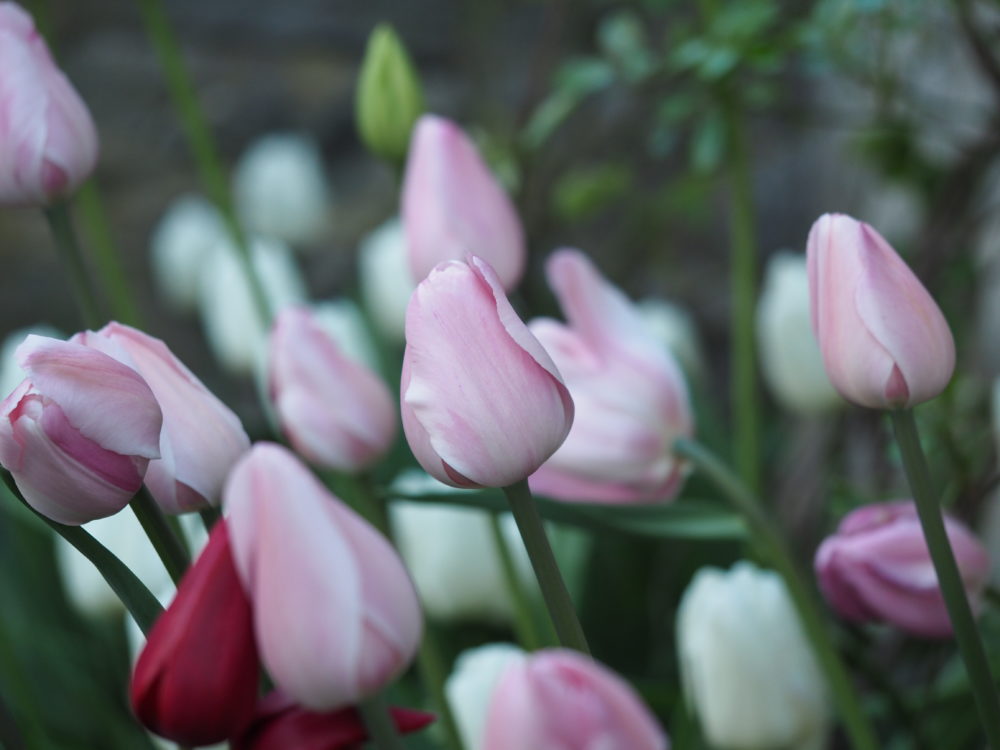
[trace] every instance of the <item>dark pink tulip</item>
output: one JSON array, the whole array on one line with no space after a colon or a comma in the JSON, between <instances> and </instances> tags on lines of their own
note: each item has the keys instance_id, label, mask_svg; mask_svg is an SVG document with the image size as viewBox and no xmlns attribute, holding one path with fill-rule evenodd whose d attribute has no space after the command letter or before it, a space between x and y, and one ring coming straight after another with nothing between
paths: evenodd
<instances>
[{"instance_id":1,"label":"dark pink tulip","mask_svg":"<svg viewBox=\"0 0 1000 750\"><path fill-rule=\"evenodd\" d=\"M97 332L88 331L75 335L72 340L107 354L138 372L149 386L163 411L163 423L159 441L161 458L149 464L145 482L158 504L168 513L182 513L218 504L225 479L236 460L250 448L250 441L237 416L203 385L201 381L159 340L131 327L112 322Z\"/></svg>"},{"instance_id":2,"label":"dark pink tulip","mask_svg":"<svg viewBox=\"0 0 1000 750\"><path fill-rule=\"evenodd\" d=\"M88 110L67 78L56 66L30 15L14 2L0 2L0 205L44 205L75 190L91 173L96 163L98 146L96 129Z\"/></svg>"},{"instance_id":3,"label":"dark pink tulip","mask_svg":"<svg viewBox=\"0 0 1000 750\"><path fill-rule=\"evenodd\" d=\"M180 582L175 598L153 627L134 669L130 691L132 707L139 720L154 733L186 746L199 746L223 741L245 727L253 716L259 683L259 661L254 641L250 603L235 571L226 522L220 521L214 526L205 549Z\"/></svg>"},{"instance_id":4,"label":"dark pink tulip","mask_svg":"<svg viewBox=\"0 0 1000 750\"><path fill-rule=\"evenodd\" d=\"M821 588L831 607L847 620L885 622L917 635L929 637L949 637L952 629L914 503L908 500L864 506L850 513L842 521L836 533L825 540L816 552L815 567ZM989 558L985 549L965 525L954 519L945 517L946 531L957 560L959 570L972 605L976 608L989 575Z\"/></svg>"},{"instance_id":5,"label":"dark pink tulip","mask_svg":"<svg viewBox=\"0 0 1000 750\"><path fill-rule=\"evenodd\" d=\"M415 282L420 282L442 261L463 258L470 253L485 259L494 269L504 288L509 290L515 287L522 276L526 258L526 250L522 226L512 202L482 159L473 143L454 122L435 115L424 115L417 122L413 130L402 190L401 210L411 271Z\"/></svg>"},{"instance_id":6,"label":"dark pink tulip","mask_svg":"<svg viewBox=\"0 0 1000 750\"><path fill-rule=\"evenodd\" d=\"M306 708L323 711L351 705L379 690L401 672L414 656L422 633L421 611L413 585L398 555L385 538L331 494L289 450L275 444L259 443L235 466L225 486L224 499L237 569L253 604L256 637L264 665L279 689Z\"/></svg>"},{"instance_id":7,"label":"dark pink tulip","mask_svg":"<svg viewBox=\"0 0 1000 750\"><path fill-rule=\"evenodd\" d=\"M906 264L874 228L843 214L826 214L818 219L809 233L807 255L813 330L819 344L830 381L847 401L873 408L904 408L932 399L946 387L954 370L955 354L953 336L937 304Z\"/></svg>"},{"instance_id":8,"label":"dark pink tulip","mask_svg":"<svg viewBox=\"0 0 1000 750\"><path fill-rule=\"evenodd\" d=\"M162 422L161 410L149 386L137 372L100 352L78 344L32 335L17 350L18 363L28 372L28 378L0 404L0 463L10 472L28 503L37 511L60 523L75 525L114 514L123 508L141 486L149 461L160 456L158 438Z\"/></svg>"},{"instance_id":9,"label":"dark pink tulip","mask_svg":"<svg viewBox=\"0 0 1000 750\"><path fill-rule=\"evenodd\" d=\"M240 735L230 740L230 750L356 750L360 750L369 735L356 707L348 707L329 712L315 712L304 709L276 690L260 700L253 721ZM418 731L434 721L434 715L411 709L392 707L390 710L398 732L402 734Z\"/></svg>"},{"instance_id":10,"label":"dark pink tulip","mask_svg":"<svg viewBox=\"0 0 1000 750\"><path fill-rule=\"evenodd\" d=\"M401 381L401 405L404 430L412 452L425 470L444 483L461 487L510 485L531 475L564 441L573 419L573 402L552 359L515 313L490 266L475 256L467 260L441 263L415 290L406 314L406 342Z\"/></svg>"},{"instance_id":11,"label":"dark pink tulip","mask_svg":"<svg viewBox=\"0 0 1000 750\"><path fill-rule=\"evenodd\" d=\"M334 340L320 325L307 309L287 308L277 316L269 344L270 394L282 427L296 451L318 466L354 474L376 462L389 448L396 434L397 420L395 403L385 383L373 372L346 356Z\"/></svg>"},{"instance_id":12,"label":"dark pink tulip","mask_svg":"<svg viewBox=\"0 0 1000 750\"><path fill-rule=\"evenodd\" d=\"M560 250L547 263L547 276L568 320L568 326L547 318L532 321L528 327L547 350L564 378L576 407L573 425L565 442L530 478L533 491L564 500L609 503L632 503L671 499L679 490L687 469L672 453L673 440L693 434L693 423L687 390L681 370L663 344L647 333L641 315L621 291L606 281L584 254L574 250Z\"/></svg>"},{"instance_id":13,"label":"dark pink tulip","mask_svg":"<svg viewBox=\"0 0 1000 750\"><path fill-rule=\"evenodd\" d=\"M557 748L616 750L666 750L669 746L668 738L636 693L622 678L588 657L577 652L560 649L546 649L507 666L491 696L484 734L483 750L529 750Z\"/></svg>"}]
</instances>

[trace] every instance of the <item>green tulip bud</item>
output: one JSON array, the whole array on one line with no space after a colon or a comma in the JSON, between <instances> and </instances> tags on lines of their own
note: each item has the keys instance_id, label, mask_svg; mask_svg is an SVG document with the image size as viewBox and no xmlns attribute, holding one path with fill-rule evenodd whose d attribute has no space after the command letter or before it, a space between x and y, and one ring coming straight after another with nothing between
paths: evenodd
<instances>
[{"instance_id":1,"label":"green tulip bud","mask_svg":"<svg viewBox=\"0 0 1000 750\"><path fill-rule=\"evenodd\" d=\"M394 29L389 24L380 24L373 31L368 42L360 73L356 97L356 121L359 135L370 151L395 165L401 165L406 158L412 126L425 109L422 87L413 63Z\"/></svg>"}]
</instances>

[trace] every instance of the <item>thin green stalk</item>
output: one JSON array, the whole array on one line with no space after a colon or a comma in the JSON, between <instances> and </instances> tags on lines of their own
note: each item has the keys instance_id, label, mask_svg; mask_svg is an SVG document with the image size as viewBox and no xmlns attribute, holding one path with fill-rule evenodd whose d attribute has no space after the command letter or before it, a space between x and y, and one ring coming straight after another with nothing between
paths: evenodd
<instances>
[{"instance_id":1,"label":"thin green stalk","mask_svg":"<svg viewBox=\"0 0 1000 750\"><path fill-rule=\"evenodd\" d=\"M83 255L73 226L68 203L59 201L43 210L50 227L59 254L65 268L69 273L74 292L84 325L88 328L98 328L103 321L97 296L91 278L84 262Z\"/></svg>"},{"instance_id":2,"label":"thin green stalk","mask_svg":"<svg viewBox=\"0 0 1000 750\"><path fill-rule=\"evenodd\" d=\"M772 565L783 578L809 641L825 674L841 719L855 750L876 750L879 746L873 730L866 716L840 656L834 646L814 593L798 569L784 539L764 512L760 503L741 481L716 457L696 442L680 438L674 445L675 454L691 461L697 469L703 472L744 516L751 534Z\"/></svg>"},{"instance_id":3,"label":"thin green stalk","mask_svg":"<svg viewBox=\"0 0 1000 750\"><path fill-rule=\"evenodd\" d=\"M542 647L543 642L536 623L531 603L518 575L511 552L503 533L499 515L495 513L489 513L489 523L507 589L514 609L515 623L515 631L521 646L527 650L532 651Z\"/></svg>"},{"instance_id":4,"label":"thin green stalk","mask_svg":"<svg viewBox=\"0 0 1000 750\"><path fill-rule=\"evenodd\" d=\"M525 545L549 613L562 646L575 649L586 654L590 653L585 636L546 534L542 521L526 480L522 480L512 485L503 488Z\"/></svg>"},{"instance_id":5,"label":"thin green stalk","mask_svg":"<svg viewBox=\"0 0 1000 750\"><path fill-rule=\"evenodd\" d=\"M178 583L190 564L190 556L185 547L175 534L163 513L144 486L131 501L130 506L173 581Z\"/></svg>"},{"instance_id":6,"label":"thin green stalk","mask_svg":"<svg viewBox=\"0 0 1000 750\"><path fill-rule=\"evenodd\" d=\"M389 710L388 705L382 695L378 694L359 703L358 707L369 734L370 741L377 750L402 750L404 746L398 735L395 724Z\"/></svg>"},{"instance_id":7,"label":"thin green stalk","mask_svg":"<svg viewBox=\"0 0 1000 750\"><path fill-rule=\"evenodd\" d=\"M228 182L214 139L196 95L193 83L184 64L182 54L161 0L136 0L150 39L155 49L165 76L173 103L196 161L206 191L219 210L237 248L261 321L268 325L274 314L255 268L248 240L237 217Z\"/></svg>"},{"instance_id":8,"label":"thin green stalk","mask_svg":"<svg viewBox=\"0 0 1000 750\"><path fill-rule=\"evenodd\" d=\"M932 486L925 457L912 411L907 409L891 411L893 427L942 594L948 611L960 654L965 664L974 698L990 747L1000 750L1000 701L985 652L946 531L939 503Z\"/></svg>"}]
</instances>

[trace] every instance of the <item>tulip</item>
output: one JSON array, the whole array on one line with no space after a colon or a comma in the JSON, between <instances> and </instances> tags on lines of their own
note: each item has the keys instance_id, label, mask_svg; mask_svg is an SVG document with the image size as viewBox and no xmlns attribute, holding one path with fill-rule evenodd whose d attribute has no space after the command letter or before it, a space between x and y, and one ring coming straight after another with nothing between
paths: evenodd
<instances>
[{"instance_id":1,"label":"tulip","mask_svg":"<svg viewBox=\"0 0 1000 750\"><path fill-rule=\"evenodd\" d=\"M17 362L16 350L23 342L28 335L34 334L51 338L64 339L64 334L51 326L44 324L38 324L19 329L7 335L0 346L0 396L5 396L11 393L25 378L27 374Z\"/></svg>"},{"instance_id":2,"label":"tulip","mask_svg":"<svg viewBox=\"0 0 1000 750\"><path fill-rule=\"evenodd\" d=\"M230 742L230 750L342 750L359 750L368 736L368 732L356 708L348 707L323 713L305 710L279 691L274 691L260 700L252 723ZM420 730L433 722L435 716L421 711L393 707L389 709L398 733L409 733Z\"/></svg>"},{"instance_id":3,"label":"tulip","mask_svg":"<svg viewBox=\"0 0 1000 750\"><path fill-rule=\"evenodd\" d=\"M348 358L310 312L300 308L287 308L277 317L269 345L270 376L270 395L282 428L296 451L323 468L352 473L359 472L377 461L391 446L396 433L396 406L388 388L375 373Z\"/></svg>"},{"instance_id":4,"label":"tulip","mask_svg":"<svg viewBox=\"0 0 1000 750\"><path fill-rule=\"evenodd\" d=\"M318 302L310 305L309 309L316 322L334 342L347 359L367 369L377 371L381 365L378 351L361 310L353 301L346 297Z\"/></svg>"},{"instance_id":5,"label":"tulip","mask_svg":"<svg viewBox=\"0 0 1000 750\"><path fill-rule=\"evenodd\" d=\"M221 214L212 204L200 196L188 194L174 200L156 226L151 241L151 259L154 281L162 294L173 308L180 312L194 312L197 308L200 278L206 265L205 260L216 245L227 240L227 232Z\"/></svg>"},{"instance_id":6,"label":"tulip","mask_svg":"<svg viewBox=\"0 0 1000 750\"><path fill-rule=\"evenodd\" d=\"M402 224L398 218L392 218L371 232L360 244L358 256L361 292L367 312L376 329L389 342L395 343L404 341L406 309L415 286L408 264L406 245Z\"/></svg>"},{"instance_id":7,"label":"tulip","mask_svg":"<svg viewBox=\"0 0 1000 750\"><path fill-rule=\"evenodd\" d=\"M92 172L97 161L98 141L95 125L87 108L65 75L58 69L42 37L35 28L32 18L18 5L12 2L0 2L0 146L0 205L45 205L74 191Z\"/></svg>"},{"instance_id":8,"label":"tulip","mask_svg":"<svg viewBox=\"0 0 1000 750\"><path fill-rule=\"evenodd\" d=\"M905 500L860 507L844 517L836 533L825 540L816 553L815 566L821 588L830 605L847 620L886 622L918 636L946 638L952 635L952 628L914 502ZM958 565L963 584L974 609L978 608L983 591L989 578L990 560L986 550L965 525L954 519L945 517L945 528Z\"/></svg>"},{"instance_id":9,"label":"tulip","mask_svg":"<svg viewBox=\"0 0 1000 750\"><path fill-rule=\"evenodd\" d=\"M492 266L506 291L515 287L523 274L526 252L522 226L510 199L479 155L474 145L455 123L435 115L423 115L414 128L402 187L401 210L406 236L410 267L415 281L423 280L439 262L452 259L461 259L471 253L483 258Z\"/></svg>"},{"instance_id":10,"label":"tulip","mask_svg":"<svg viewBox=\"0 0 1000 750\"><path fill-rule=\"evenodd\" d=\"M640 698L623 679L588 657L577 652L560 649L548 649L537 652L507 667L493 693L484 732L483 750L540 750L552 748L601 748L605 750L666 750L669 746L668 739Z\"/></svg>"},{"instance_id":11,"label":"tulip","mask_svg":"<svg viewBox=\"0 0 1000 750\"><path fill-rule=\"evenodd\" d=\"M152 390L138 373L103 353L79 344L30 335L17 350L18 362L29 375L0 405L0 463L10 472L27 502L38 512L60 523L75 525L114 514L123 508L139 489L150 460L160 456L159 437L163 417Z\"/></svg>"},{"instance_id":12,"label":"tulip","mask_svg":"<svg viewBox=\"0 0 1000 750\"><path fill-rule=\"evenodd\" d=\"M788 410L807 415L820 413L842 403L837 392L832 386L824 368L823 358L809 322L809 284L805 256L782 252L773 256L767 266L764 289L757 307L757 336L764 379L777 401Z\"/></svg>"},{"instance_id":13,"label":"tulip","mask_svg":"<svg viewBox=\"0 0 1000 750\"><path fill-rule=\"evenodd\" d=\"M573 402L552 360L512 309L491 267L478 257L442 263L416 288L407 312L405 349L401 380L402 424L411 449L421 466L436 479L452 486L508 486L531 475L564 441L573 419Z\"/></svg>"},{"instance_id":14,"label":"tulip","mask_svg":"<svg viewBox=\"0 0 1000 750\"><path fill-rule=\"evenodd\" d=\"M153 732L183 745L198 746L223 741L245 726L253 715L257 695L259 660L254 641L251 606L238 578L231 552L230 534L225 521L215 523L206 548L181 580L174 600L156 622L134 668L130 692L132 707L140 721Z\"/></svg>"},{"instance_id":15,"label":"tulip","mask_svg":"<svg viewBox=\"0 0 1000 750\"><path fill-rule=\"evenodd\" d=\"M89 331L76 335L73 340L104 352L137 371L145 380L162 409L163 422L159 445L162 458L150 464L144 481L160 507L168 513L182 513L218 504L224 480L235 461L249 449L250 441L237 416L204 386L201 381L176 358L163 342L133 328L112 322L97 332Z\"/></svg>"},{"instance_id":16,"label":"tulip","mask_svg":"<svg viewBox=\"0 0 1000 750\"><path fill-rule=\"evenodd\" d=\"M704 370L704 357L695 322L689 312L679 305L656 298L646 298L636 303L645 328L653 338L662 343L667 348L689 377L699 376Z\"/></svg>"},{"instance_id":17,"label":"tulip","mask_svg":"<svg viewBox=\"0 0 1000 750\"><path fill-rule=\"evenodd\" d=\"M457 657L453 671L445 681L445 693L462 740L465 750L483 750L488 709L496 686L501 676L510 665L522 663L527 656L523 650L511 644L501 643L491 643L464 651Z\"/></svg>"},{"instance_id":18,"label":"tulip","mask_svg":"<svg viewBox=\"0 0 1000 750\"><path fill-rule=\"evenodd\" d=\"M353 704L379 690L406 667L418 647L422 626L418 599L402 563L387 540L333 496L313 476L290 452L276 444L258 443L234 468L224 492L237 569L254 606L254 626L263 662L277 687L304 707L321 712Z\"/></svg>"},{"instance_id":19,"label":"tulip","mask_svg":"<svg viewBox=\"0 0 1000 750\"><path fill-rule=\"evenodd\" d=\"M829 723L829 708L824 679L782 579L773 572L760 570L749 562L740 562L727 572L712 567L699 570L682 597L677 617L677 646L682 682L688 706L697 714L705 737L712 746L727 750L821 746Z\"/></svg>"},{"instance_id":20,"label":"tulip","mask_svg":"<svg viewBox=\"0 0 1000 750\"><path fill-rule=\"evenodd\" d=\"M559 499L603 503L636 503L670 499L680 490L687 466L672 454L674 439L692 434L693 426L686 386L681 372L671 354L649 334L638 311L620 291L605 280L582 253L565 249L551 256L547 266L548 279L568 319L569 326L547 319L531 321L530 329L552 357L563 376L576 406L575 420L566 441L530 479L533 491Z\"/></svg>"},{"instance_id":21,"label":"tulip","mask_svg":"<svg viewBox=\"0 0 1000 750\"><path fill-rule=\"evenodd\" d=\"M811 302L811 321L830 381L844 398L859 405L874 408L906 408L933 398L947 386L954 368L955 355L953 337L938 306L905 263L873 228L844 215L828 214L815 221L808 238L808 268Z\"/></svg>"},{"instance_id":22,"label":"tulip","mask_svg":"<svg viewBox=\"0 0 1000 750\"><path fill-rule=\"evenodd\" d=\"M241 157L234 171L234 199L241 221L251 232L296 246L317 241L326 229L331 199L320 152L313 140L294 134L270 134L254 142Z\"/></svg>"}]
</instances>

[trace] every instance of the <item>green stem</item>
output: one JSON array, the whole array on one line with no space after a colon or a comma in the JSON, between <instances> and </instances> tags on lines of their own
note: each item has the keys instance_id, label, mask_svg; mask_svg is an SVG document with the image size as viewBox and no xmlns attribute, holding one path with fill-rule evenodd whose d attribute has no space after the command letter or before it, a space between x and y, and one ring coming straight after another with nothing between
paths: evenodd
<instances>
[{"instance_id":1,"label":"green stem","mask_svg":"<svg viewBox=\"0 0 1000 750\"><path fill-rule=\"evenodd\" d=\"M673 446L675 454L691 461L697 469L703 472L744 516L751 534L759 546L767 555L771 564L783 578L806 635L812 644L819 663L825 674L842 721L855 750L875 750L879 746L840 656L834 646L813 591L799 571L783 538L764 512L758 500L722 462L698 443L685 439L678 439Z\"/></svg>"},{"instance_id":2,"label":"green stem","mask_svg":"<svg viewBox=\"0 0 1000 750\"><path fill-rule=\"evenodd\" d=\"M985 652L946 531L940 507L932 486L925 456L920 443L917 427L911 410L897 410L891 412L893 427L941 591L949 614L960 654L965 664L973 694L990 747L1000 749L1000 702Z\"/></svg>"},{"instance_id":3,"label":"green stem","mask_svg":"<svg viewBox=\"0 0 1000 750\"><path fill-rule=\"evenodd\" d=\"M197 98L193 83L185 67L182 54L161 0L136 0L149 36L164 72L172 100L193 153L206 191L219 210L237 248L261 321L268 325L272 319L273 312L254 264L248 239L237 218L227 178L213 137Z\"/></svg>"},{"instance_id":4,"label":"green stem","mask_svg":"<svg viewBox=\"0 0 1000 750\"><path fill-rule=\"evenodd\" d=\"M3 698L2 692L0 692L0 746L6 750L26 750L27 746L20 730L18 727L13 715ZM31 739L36 742L44 742L48 739L40 735Z\"/></svg>"},{"instance_id":5,"label":"green stem","mask_svg":"<svg viewBox=\"0 0 1000 750\"><path fill-rule=\"evenodd\" d=\"M394 722L384 698L380 693L359 703L358 707L375 748L379 750L402 750L404 746L399 737Z\"/></svg>"},{"instance_id":6,"label":"green stem","mask_svg":"<svg viewBox=\"0 0 1000 750\"><path fill-rule=\"evenodd\" d=\"M185 547L174 533L166 518L146 488L142 487L130 504L132 509L174 583L179 582L190 563L190 557Z\"/></svg>"},{"instance_id":7,"label":"green stem","mask_svg":"<svg viewBox=\"0 0 1000 750\"><path fill-rule=\"evenodd\" d=\"M589 655L590 651L585 636L546 534L542 521L526 480L522 480L512 485L503 488L529 556L547 608L562 646L575 649Z\"/></svg>"},{"instance_id":8,"label":"green stem","mask_svg":"<svg viewBox=\"0 0 1000 750\"><path fill-rule=\"evenodd\" d=\"M509 595L514 609L515 629L520 644L527 650L532 651L542 647L543 643L536 624L530 601L520 579L509 547L504 536L499 515L495 513L488 513L491 532Z\"/></svg>"},{"instance_id":9,"label":"green stem","mask_svg":"<svg viewBox=\"0 0 1000 750\"><path fill-rule=\"evenodd\" d=\"M102 321L98 299L84 261L82 252L74 230L67 201L59 201L43 210L49 225L62 262L69 274L85 328L97 329Z\"/></svg>"},{"instance_id":10,"label":"green stem","mask_svg":"<svg viewBox=\"0 0 1000 750\"><path fill-rule=\"evenodd\" d=\"M32 709L38 703L33 699L31 687L26 678L13 647L13 641L8 634L3 632L3 623L0 623L0 677L4 677L2 681L14 695L14 704L20 708L19 713L23 729L15 722L13 712L3 700L3 692L0 690L0 748L7 750L25 750L28 746L24 743L30 739L32 747L46 747L50 741L46 734L44 723L39 720Z\"/></svg>"}]
</instances>

